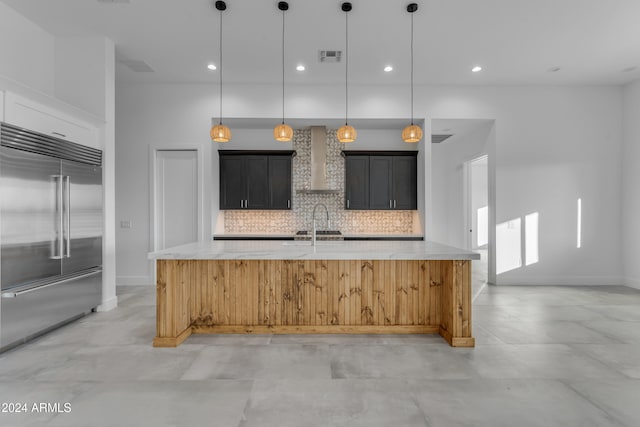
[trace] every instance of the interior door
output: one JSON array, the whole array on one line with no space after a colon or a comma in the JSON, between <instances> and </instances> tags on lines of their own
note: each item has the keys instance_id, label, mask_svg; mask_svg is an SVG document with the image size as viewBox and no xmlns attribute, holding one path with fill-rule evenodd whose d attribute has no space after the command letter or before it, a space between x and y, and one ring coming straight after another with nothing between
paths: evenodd
<instances>
[{"instance_id":1,"label":"interior door","mask_svg":"<svg viewBox=\"0 0 640 427\"><path fill-rule=\"evenodd\" d=\"M102 209L103 203L102 180L102 167L64 160L62 164L63 194L64 203L63 218L64 257L62 263L62 274L75 272L102 265L102 238L103 222Z\"/></svg>"},{"instance_id":2,"label":"interior door","mask_svg":"<svg viewBox=\"0 0 640 427\"><path fill-rule=\"evenodd\" d=\"M0 146L0 229L2 286L3 290L28 282L61 274L61 208L61 182L60 159Z\"/></svg>"},{"instance_id":3,"label":"interior door","mask_svg":"<svg viewBox=\"0 0 640 427\"><path fill-rule=\"evenodd\" d=\"M156 250L162 249L192 242L198 241L198 171L197 150L157 150L156 155L156 192L155 196L156 232Z\"/></svg>"}]
</instances>

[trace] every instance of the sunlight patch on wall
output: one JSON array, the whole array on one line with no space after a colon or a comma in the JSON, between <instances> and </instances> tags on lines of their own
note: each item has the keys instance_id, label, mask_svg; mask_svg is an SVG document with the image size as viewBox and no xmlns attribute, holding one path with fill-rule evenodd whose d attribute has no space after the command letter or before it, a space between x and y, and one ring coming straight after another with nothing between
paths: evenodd
<instances>
[{"instance_id":1,"label":"sunlight patch on wall","mask_svg":"<svg viewBox=\"0 0 640 427\"><path fill-rule=\"evenodd\" d=\"M496 228L496 273L500 274L518 268L522 266L521 249L521 218L516 218L497 225Z\"/></svg>"},{"instance_id":2,"label":"sunlight patch on wall","mask_svg":"<svg viewBox=\"0 0 640 427\"><path fill-rule=\"evenodd\" d=\"M525 216L525 265L530 265L539 262L538 253L538 220L539 216L538 211L534 213Z\"/></svg>"},{"instance_id":3,"label":"sunlight patch on wall","mask_svg":"<svg viewBox=\"0 0 640 427\"><path fill-rule=\"evenodd\" d=\"M476 213L477 221L476 227L477 231L477 247L481 247L488 244L488 206L485 206L478 209Z\"/></svg>"},{"instance_id":4,"label":"sunlight patch on wall","mask_svg":"<svg viewBox=\"0 0 640 427\"><path fill-rule=\"evenodd\" d=\"M581 234L582 226L582 199L578 197L577 202L577 248L581 248L582 240L582 232Z\"/></svg>"}]
</instances>

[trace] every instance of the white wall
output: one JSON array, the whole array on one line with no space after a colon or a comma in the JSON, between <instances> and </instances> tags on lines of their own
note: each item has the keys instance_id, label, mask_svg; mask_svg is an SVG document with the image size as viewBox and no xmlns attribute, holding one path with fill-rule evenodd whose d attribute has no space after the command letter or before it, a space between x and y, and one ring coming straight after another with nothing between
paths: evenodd
<instances>
[{"instance_id":1,"label":"white wall","mask_svg":"<svg viewBox=\"0 0 640 427\"><path fill-rule=\"evenodd\" d=\"M495 136L494 161L490 160L490 176L495 176L495 216L498 223L533 212L540 212L540 263L498 275L496 283L602 284L621 283L621 141L622 93L618 87L469 87L439 86L416 88L416 117L494 119L496 124L490 133ZM118 275L120 282L151 283L151 271L145 255L149 248L149 201L148 145L181 146L199 144L215 151L220 147L211 144L208 135L211 119L218 111L215 87L205 85L156 85L132 84L117 86L116 190L117 204L116 220L133 220L133 229L117 229ZM280 106L278 86L230 86L225 89L225 116L241 118L272 117L277 121ZM408 112L405 98L393 86L357 87L352 88L353 118L404 118ZM287 109L300 118L335 118L341 115L341 88L320 86L290 88ZM576 222L575 201L580 196L583 200L583 246L579 251L575 246ZM251 147L279 148L268 133L258 140L252 137ZM425 211L430 212L430 186L437 187L430 181L430 171L425 178ZM217 183L210 183L212 218L217 214ZM244 148L242 132L234 131L234 140L224 148ZM423 162L431 164L430 146L426 146ZM398 149L403 143L393 141L385 148ZM217 176L214 161L210 176ZM428 214L425 223L433 219Z\"/></svg>"},{"instance_id":2,"label":"white wall","mask_svg":"<svg viewBox=\"0 0 640 427\"><path fill-rule=\"evenodd\" d=\"M0 75L9 80L15 81L36 91L42 92L49 95L53 95L54 89L54 76L52 72L54 64L54 37L0 1Z\"/></svg>"},{"instance_id":3,"label":"white wall","mask_svg":"<svg viewBox=\"0 0 640 427\"><path fill-rule=\"evenodd\" d=\"M624 87L623 98L624 102L623 131L624 140L623 151L623 173L622 216L623 237L624 271L627 285L640 289L640 264L638 260L640 256L640 215L640 193L638 189L640 184L640 168L638 164L640 157L640 81L635 82Z\"/></svg>"},{"instance_id":4,"label":"white wall","mask_svg":"<svg viewBox=\"0 0 640 427\"><path fill-rule=\"evenodd\" d=\"M55 97L93 114L98 117L105 118L106 113L105 98L105 81L110 70L106 63L109 58L105 58L105 49L109 51L114 49L108 45L113 43L102 37L66 37L56 37L55 44L54 74L55 80ZM113 79L113 72L111 72L111 79Z\"/></svg>"}]
</instances>

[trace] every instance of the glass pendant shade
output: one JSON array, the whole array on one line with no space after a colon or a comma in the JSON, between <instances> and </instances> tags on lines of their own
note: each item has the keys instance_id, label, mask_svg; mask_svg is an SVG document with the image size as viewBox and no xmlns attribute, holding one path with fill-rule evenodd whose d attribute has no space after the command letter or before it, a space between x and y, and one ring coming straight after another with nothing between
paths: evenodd
<instances>
[{"instance_id":1,"label":"glass pendant shade","mask_svg":"<svg viewBox=\"0 0 640 427\"><path fill-rule=\"evenodd\" d=\"M292 127L284 123L277 125L274 129L274 136L275 140L282 142L288 142L292 140L293 135L293 131Z\"/></svg>"},{"instance_id":2,"label":"glass pendant shade","mask_svg":"<svg viewBox=\"0 0 640 427\"><path fill-rule=\"evenodd\" d=\"M404 142L409 143L414 143L418 142L422 139L423 133L421 128L417 125L411 124L403 129L402 134L402 138Z\"/></svg>"},{"instance_id":3,"label":"glass pendant shade","mask_svg":"<svg viewBox=\"0 0 640 427\"><path fill-rule=\"evenodd\" d=\"M339 142L344 143L354 142L357 137L357 133L354 127L346 124L339 128L337 132L337 138Z\"/></svg>"},{"instance_id":4,"label":"glass pendant shade","mask_svg":"<svg viewBox=\"0 0 640 427\"><path fill-rule=\"evenodd\" d=\"M211 139L216 142L225 143L231 141L231 133L230 129L226 126L220 123L220 124L213 126L210 132Z\"/></svg>"}]
</instances>

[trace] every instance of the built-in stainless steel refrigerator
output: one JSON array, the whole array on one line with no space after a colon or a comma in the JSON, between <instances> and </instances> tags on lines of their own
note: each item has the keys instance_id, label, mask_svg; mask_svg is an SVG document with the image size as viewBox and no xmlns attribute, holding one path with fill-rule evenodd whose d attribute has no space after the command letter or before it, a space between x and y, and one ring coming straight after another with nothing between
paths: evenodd
<instances>
[{"instance_id":1,"label":"built-in stainless steel refrigerator","mask_svg":"<svg viewBox=\"0 0 640 427\"><path fill-rule=\"evenodd\" d=\"M0 352L89 312L101 303L102 283L102 234L103 226L102 155L101 151L6 124L0 123L0 275L1 288L0 321Z\"/></svg>"}]
</instances>

